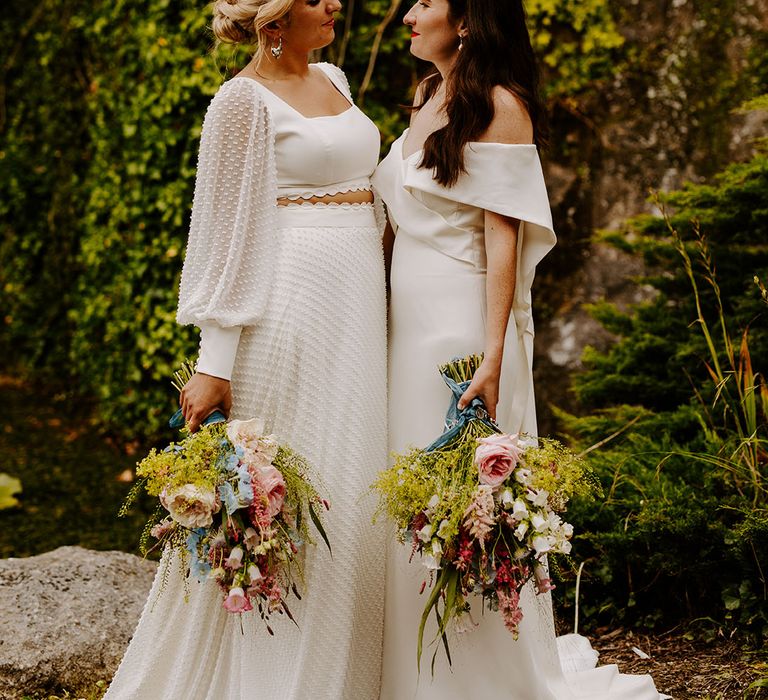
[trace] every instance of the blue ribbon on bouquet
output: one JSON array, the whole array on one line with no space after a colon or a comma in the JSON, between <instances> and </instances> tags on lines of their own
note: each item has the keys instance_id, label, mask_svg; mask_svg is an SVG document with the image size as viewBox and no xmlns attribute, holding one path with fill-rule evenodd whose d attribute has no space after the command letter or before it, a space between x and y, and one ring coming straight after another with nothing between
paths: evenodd
<instances>
[{"instance_id":1,"label":"blue ribbon on bouquet","mask_svg":"<svg viewBox=\"0 0 768 700\"><path fill-rule=\"evenodd\" d=\"M203 426L227 421L226 417L223 412L217 409L204 419L200 425ZM185 420L181 409L178 409L169 420L169 427L176 429L182 429L185 425Z\"/></svg>"},{"instance_id":2,"label":"blue ribbon on bouquet","mask_svg":"<svg viewBox=\"0 0 768 700\"><path fill-rule=\"evenodd\" d=\"M445 373L440 374L452 393L448 410L446 414L444 432L424 450L430 452L441 448L448 444L456 438L470 420L478 420L495 431L500 432L498 426L491 420L482 398L476 397L462 410L458 410L458 401L470 385L470 380L458 383Z\"/></svg>"}]
</instances>

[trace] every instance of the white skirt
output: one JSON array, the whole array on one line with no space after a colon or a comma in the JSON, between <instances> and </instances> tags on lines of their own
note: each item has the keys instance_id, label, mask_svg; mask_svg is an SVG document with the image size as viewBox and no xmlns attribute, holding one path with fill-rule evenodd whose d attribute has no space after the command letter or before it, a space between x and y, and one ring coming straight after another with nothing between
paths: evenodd
<instances>
[{"instance_id":1,"label":"white skirt","mask_svg":"<svg viewBox=\"0 0 768 700\"><path fill-rule=\"evenodd\" d=\"M331 557L322 541L309 550L305 564L306 586L302 601L288 599L298 627L283 616L272 617L273 638L256 614L233 615L222 609L222 594L213 582L187 581L188 601L184 602L185 584L174 557L163 559L136 632L105 698L110 700L366 700L378 697L381 667L384 567L384 533L371 523L375 501L368 488L386 461L386 347L384 270L381 242L371 205L297 205L279 208L280 246L269 307L260 324L243 329L232 381L234 418L263 417L269 430L309 459L317 474L316 485L332 503L323 520L334 551Z\"/></svg>"}]
</instances>

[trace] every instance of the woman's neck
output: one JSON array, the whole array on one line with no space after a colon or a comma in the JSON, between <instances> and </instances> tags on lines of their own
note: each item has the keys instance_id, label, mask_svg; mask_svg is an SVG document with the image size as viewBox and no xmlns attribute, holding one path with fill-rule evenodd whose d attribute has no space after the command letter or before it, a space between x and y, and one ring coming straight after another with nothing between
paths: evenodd
<instances>
[{"instance_id":1,"label":"woman's neck","mask_svg":"<svg viewBox=\"0 0 768 700\"><path fill-rule=\"evenodd\" d=\"M263 55L260 60L253 60L250 65L254 71L261 77L268 80L304 79L309 76L309 53L290 50L285 46L283 53L278 60L270 55Z\"/></svg>"},{"instance_id":2,"label":"woman's neck","mask_svg":"<svg viewBox=\"0 0 768 700\"><path fill-rule=\"evenodd\" d=\"M433 64L440 74L444 83L455 66L457 58L457 53L453 52L444 59L433 61Z\"/></svg>"}]
</instances>

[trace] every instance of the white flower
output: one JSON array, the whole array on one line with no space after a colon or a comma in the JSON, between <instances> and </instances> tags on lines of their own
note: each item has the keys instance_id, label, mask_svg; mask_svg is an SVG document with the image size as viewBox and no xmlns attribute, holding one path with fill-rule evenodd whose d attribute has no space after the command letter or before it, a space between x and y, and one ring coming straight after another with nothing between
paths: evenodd
<instances>
[{"instance_id":1,"label":"white flower","mask_svg":"<svg viewBox=\"0 0 768 700\"><path fill-rule=\"evenodd\" d=\"M527 434L521 434L518 441L520 446L524 448L537 447L538 445L538 439Z\"/></svg>"},{"instance_id":2,"label":"white flower","mask_svg":"<svg viewBox=\"0 0 768 700\"><path fill-rule=\"evenodd\" d=\"M165 490L161 491L160 498L161 504L167 509L172 518L183 526L192 529L211 526L213 519L212 515L220 510L220 502L217 497L216 491L212 489L203 489L192 484L186 484L169 492Z\"/></svg>"},{"instance_id":3,"label":"white flower","mask_svg":"<svg viewBox=\"0 0 768 700\"><path fill-rule=\"evenodd\" d=\"M569 538L573 535L573 525L567 522L564 522L561 527L561 531L564 537Z\"/></svg>"},{"instance_id":4,"label":"white flower","mask_svg":"<svg viewBox=\"0 0 768 700\"><path fill-rule=\"evenodd\" d=\"M516 481L522 485L527 486L530 482L532 474L531 470L524 468L518 468L515 473L515 477Z\"/></svg>"},{"instance_id":5,"label":"white flower","mask_svg":"<svg viewBox=\"0 0 768 700\"><path fill-rule=\"evenodd\" d=\"M429 500L427 505L428 509L432 510L432 509L436 508L440 501L439 495L435 494Z\"/></svg>"},{"instance_id":6,"label":"white flower","mask_svg":"<svg viewBox=\"0 0 768 700\"><path fill-rule=\"evenodd\" d=\"M529 527L527 522L521 522L517 527L514 532L515 537L519 540L522 541Z\"/></svg>"},{"instance_id":7,"label":"white flower","mask_svg":"<svg viewBox=\"0 0 768 700\"><path fill-rule=\"evenodd\" d=\"M251 584L263 580L263 576L258 566L254 564L248 565L248 575Z\"/></svg>"},{"instance_id":8,"label":"white flower","mask_svg":"<svg viewBox=\"0 0 768 700\"><path fill-rule=\"evenodd\" d=\"M562 521L560 517L557 513L550 511L548 515L548 520L550 529L554 532L558 531L561 527Z\"/></svg>"},{"instance_id":9,"label":"white flower","mask_svg":"<svg viewBox=\"0 0 768 700\"><path fill-rule=\"evenodd\" d=\"M529 491L526 497L534 505L540 507L544 507L547 503L549 495L548 491L542 489L538 491L534 490Z\"/></svg>"},{"instance_id":10,"label":"white flower","mask_svg":"<svg viewBox=\"0 0 768 700\"><path fill-rule=\"evenodd\" d=\"M417 536L422 542L426 542L430 540L432 536L433 531L433 527L431 524L427 524L417 532Z\"/></svg>"},{"instance_id":11,"label":"white flower","mask_svg":"<svg viewBox=\"0 0 768 700\"><path fill-rule=\"evenodd\" d=\"M256 530L251 527L245 528L243 541L247 549L250 550L259 544L261 538Z\"/></svg>"},{"instance_id":12,"label":"white flower","mask_svg":"<svg viewBox=\"0 0 768 700\"><path fill-rule=\"evenodd\" d=\"M437 537L440 537L441 539L445 539L445 534L447 529L449 525L449 521L447 519L443 519L440 523L437 533Z\"/></svg>"},{"instance_id":13,"label":"white flower","mask_svg":"<svg viewBox=\"0 0 768 700\"><path fill-rule=\"evenodd\" d=\"M513 504L512 509L512 517L518 520L522 520L528 517L528 510L526 504L520 499L516 499Z\"/></svg>"},{"instance_id":14,"label":"white flower","mask_svg":"<svg viewBox=\"0 0 768 700\"><path fill-rule=\"evenodd\" d=\"M242 587L235 587L230 590L224 602L225 609L233 613L245 612L252 609L252 606Z\"/></svg>"},{"instance_id":15,"label":"white flower","mask_svg":"<svg viewBox=\"0 0 768 700\"><path fill-rule=\"evenodd\" d=\"M549 537L540 535L533 538L532 545L537 555L545 553L551 550L552 544Z\"/></svg>"},{"instance_id":16,"label":"white flower","mask_svg":"<svg viewBox=\"0 0 768 700\"><path fill-rule=\"evenodd\" d=\"M426 554L422 556L422 562L423 566L430 570L440 570L440 556L434 556L430 554Z\"/></svg>"},{"instance_id":17,"label":"white flower","mask_svg":"<svg viewBox=\"0 0 768 700\"><path fill-rule=\"evenodd\" d=\"M499 499L505 509L508 509L514 501L514 496L512 492L509 488L505 488L499 495Z\"/></svg>"},{"instance_id":18,"label":"white flower","mask_svg":"<svg viewBox=\"0 0 768 700\"><path fill-rule=\"evenodd\" d=\"M439 539L434 539L432 542L432 554L438 557L443 553L442 545Z\"/></svg>"},{"instance_id":19,"label":"white flower","mask_svg":"<svg viewBox=\"0 0 768 700\"><path fill-rule=\"evenodd\" d=\"M549 528L549 521L545 518L539 513L534 513L530 521L532 526L536 532L543 532Z\"/></svg>"},{"instance_id":20,"label":"white flower","mask_svg":"<svg viewBox=\"0 0 768 700\"><path fill-rule=\"evenodd\" d=\"M245 449L248 442L261 438L264 434L265 429L265 425L263 420L259 418L254 418L246 421L238 420L231 420L227 425L226 433L231 442L237 446L241 446Z\"/></svg>"},{"instance_id":21,"label":"white flower","mask_svg":"<svg viewBox=\"0 0 768 700\"><path fill-rule=\"evenodd\" d=\"M242 563L243 555L244 553L241 547L235 546L231 551L229 556L225 562L225 567L232 569L239 569Z\"/></svg>"},{"instance_id":22,"label":"white flower","mask_svg":"<svg viewBox=\"0 0 768 700\"><path fill-rule=\"evenodd\" d=\"M570 554L572 547L571 542L567 540L561 540L557 542L553 550L564 554Z\"/></svg>"}]
</instances>

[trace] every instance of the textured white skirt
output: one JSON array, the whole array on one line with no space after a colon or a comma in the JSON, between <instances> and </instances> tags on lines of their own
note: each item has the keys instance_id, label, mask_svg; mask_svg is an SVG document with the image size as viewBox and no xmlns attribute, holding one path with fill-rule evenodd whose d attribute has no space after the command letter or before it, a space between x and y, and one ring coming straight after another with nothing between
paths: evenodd
<instances>
[{"instance_id":1,"label":"textured white skirt","mask_svg":"<svg viewBox=\"0 0 768 700\"><path fill-rule=\"evenodd\" d=\"M319 486L332 503L323 520L333 548L332 558L322 542L308 551L305 565L306 587L302 602L289 599L298 628L283 616L272 617L273 638L256 614L234 615L223 610L221 593L213 582L187 581L188 601L184 602L185 582L174 558L164 557L132 641L106 696L107 700L369 700L378 697L381 666L384 566L384 534L371 523L375 502L368 488L386 460L386 342L383 255L372 207L364 205L298 205L278 208L280 250L275 254L276 273L267 312L259 325L243 329L232 381L234 418L264 417L268 429L312 461Z\"/></svg>"}]
</instances>

